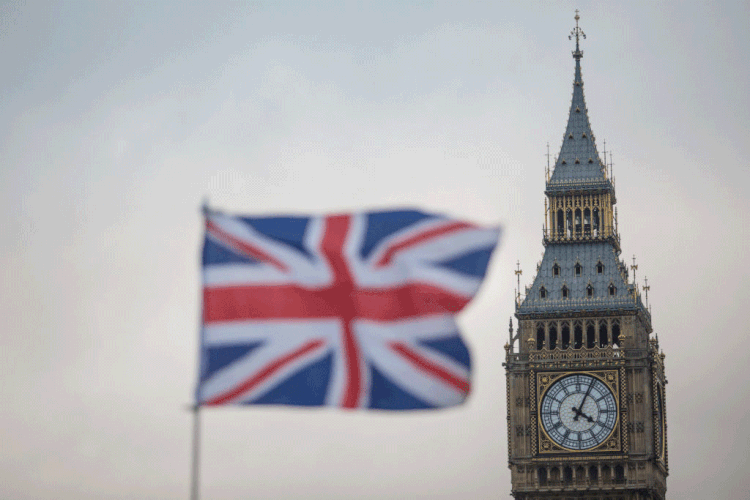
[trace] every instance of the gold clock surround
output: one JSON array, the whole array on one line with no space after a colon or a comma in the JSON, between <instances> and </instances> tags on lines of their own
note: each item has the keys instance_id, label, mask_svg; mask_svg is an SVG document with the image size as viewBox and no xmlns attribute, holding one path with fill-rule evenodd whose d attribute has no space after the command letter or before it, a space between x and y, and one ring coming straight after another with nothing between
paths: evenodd
<instances>
[{"instance_id":1,"label":"gold clock surround","mask_svg":"<svg viewBox=\"0 0 750 500\"><path fill-rule=\"evenodd\" d=\"M619 370L594 370L592 371L572 371L538 372L534 381L536 388L535 402L536 409L541 408L542 399L549 387L556 381L570 375L589 375L598 379L607 386L615 397L617 412L617 417L614 428L608 437L600 444L593 448L582 450L571 449L562 447L550 438L541 422L541 412L537 411L537 417L535 421L538 448L537 455L546 455L564 453L588 454L600 452L612 453L622 451L621 426L622 428L621 393Z\"/></svg>"}]
</instances>

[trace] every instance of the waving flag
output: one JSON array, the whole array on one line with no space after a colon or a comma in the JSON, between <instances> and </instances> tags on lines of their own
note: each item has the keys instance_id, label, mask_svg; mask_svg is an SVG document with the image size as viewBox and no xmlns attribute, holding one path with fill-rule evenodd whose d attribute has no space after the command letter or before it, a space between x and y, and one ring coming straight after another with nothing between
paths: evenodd
<instances>
[{"instance_id":1,"label":"waving flag","mask_svg":"<svg viewBox=\"0 0 750 500\"><path fill-rule=\"evenodd\" d=\"M196 394L199 405L246 404L277 404L401 410L441 407L460 404L470 390L470 360L468 350L459 335L454 317L478 291L500 231L417 211L390 211L316 217L240 217L214 213L207 214L203 261L204 296L200 378Z\"/></svg>"}]
</instances>

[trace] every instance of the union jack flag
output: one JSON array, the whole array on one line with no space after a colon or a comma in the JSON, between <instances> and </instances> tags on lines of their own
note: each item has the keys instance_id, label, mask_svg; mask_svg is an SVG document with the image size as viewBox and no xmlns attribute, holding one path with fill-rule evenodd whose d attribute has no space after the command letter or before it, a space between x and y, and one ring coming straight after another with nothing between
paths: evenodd
<instances>
[{"instance_id":1,"label":"union jack flag","mask_svg":"<svg viewBox=\"0 0 750 500\"><path fill-rule=\"evenodd\" d=\"M486 228L438 215L407 210L312 217L240 217L211 212L206 214L206 232L203 250L203 318L200 377L196 397L199 405L246 404L277 404L401 410L450 406L462 403L470 390L470 357L453 318L478 290L499 237L499 228Z\"/></svg>"}]
</instances>

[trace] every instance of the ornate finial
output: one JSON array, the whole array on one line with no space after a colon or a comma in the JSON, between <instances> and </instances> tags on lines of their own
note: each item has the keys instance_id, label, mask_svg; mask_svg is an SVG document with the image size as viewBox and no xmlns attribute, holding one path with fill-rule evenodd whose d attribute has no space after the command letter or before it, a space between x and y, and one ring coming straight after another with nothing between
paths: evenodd
<instances>
[{"instance_id":1,"label":"ornate finial","mask_svg":"<svg viewBox=\"0 0 750 500\"><path fill-rule=\"evenodd\" d=\"M650 286L648 285L648 281L646 276L645 278L645 283L643 287L642 286L643 291L644 289L646 302L648 305L648 291L650 290Z\"/></svg>"},{"instance_id":2,"label":"ornate finial","mask_svg":"<svg viewBox=\"0 0 750 500\"><path fill-rule=\"evenodd\" d=\"M578 13L578 9L576 9L576 14L574 18L576 22L576 26L571 32L569 36L570 41L575 35L576 45L576 49L573 54L574 58L579 59L581 58L583 54L579 48L579 38L582 36L585 40L586 36L585 33L579 28L578 23L580 17Z\"/></svg>"},{"instance_id":3,"label":"ornate finial","mask_svg":"<svg viewBox=\"0 0 750 500\"><path fill-rule=\"evenodd\" d=\"M634 262L636 262L636 258L634 254L633 256L633 265L630 266L633 271L633 282L635 285L636 281L636 272L638 268L638 265Z\"/></svg>"},{"instance_id":4,"label":"ornate finial","mask_svg":"<svg viewBox=\"0 0 750 500\"><path fill-rule=\"evenodd\" d=\"M517 270L514 271L517 277L517 301L520 305L520 275L522 274L522 270L520 268L520 261L517 261Z\"/></svg>"},{"instance_id":5,"label":"ornate finial","mask_svg":"<svg viewBox=\"0 0 750 500\"><path fill-rule=\"evenodd\" d=\"M655 355L658 355L659 351L659 345L658 334L655 334L654 338L649 339L649 344L651 349Z\"/></svg>"},{"instance_id":6,"label":"ornate finial","mask_svg":"<svg viewBox=\"0 0 750 500\"><path fill-rule=\"evenodd\" d=\"M535 344L535 340L533 337L529 337L526 342L527 342L529 351L533 350Z\"/></svg>"}]
</instances>

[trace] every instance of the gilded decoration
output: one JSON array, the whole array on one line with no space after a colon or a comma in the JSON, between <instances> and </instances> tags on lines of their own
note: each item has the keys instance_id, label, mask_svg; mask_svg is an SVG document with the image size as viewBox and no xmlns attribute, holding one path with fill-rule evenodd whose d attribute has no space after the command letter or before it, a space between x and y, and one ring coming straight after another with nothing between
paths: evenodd
<instances>
[{"instance_id":1,"label":"gilded decoration","mask_svg":"<svg viewBox=\"0 0 750 500\"><path fill-rule=\"evenodd\" d=\"M574 349L566 349L556 348L552 350L545 348L530 351L528 355L529 362L531 367L544 369L557 368L563 369L576 368L585 368L589 369L605 367L618 367L624 364L625 360L625 355L624 350L609 346L601 347Z\"/></svg>"}]
</instances>

